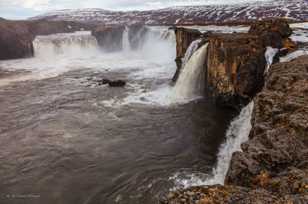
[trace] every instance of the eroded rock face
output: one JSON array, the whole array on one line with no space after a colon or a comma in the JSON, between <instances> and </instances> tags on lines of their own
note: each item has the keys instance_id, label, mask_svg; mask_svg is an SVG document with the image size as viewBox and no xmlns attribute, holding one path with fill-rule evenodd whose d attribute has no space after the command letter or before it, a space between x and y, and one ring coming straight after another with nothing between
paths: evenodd
<instances>
[{"instance_id":1,"label":"eroded rock face","mask_svg":"<svg viewBox=\"0 0 308 204\"><path fill-rule=\"evenodd\" d=\"M258 36L247 34L215 34L208 37L209 44L207 62L207 77L206 83L208 92L213 96L216 97L220 104L233 106L237 104L240 97L246 99L250 99L259 91L260 91L263 85L263 78L266 61L264 56L265 50L261 42L261 40Z\"/></svg>"},{"instance_id":2,"label":"eroded rock face","mask_svg":"<svg viewBox=\"0 0 308 204\"><path fill-rule=\"evenodd\" d=\"M58 33L66 33L73 32L81 30L91 30L96 26L91 24L87 25L81 23L64 21L53 22L43 21L12 21L4 20L0 22L0 60L21 58L33 56L34 52L32 42L37 35L46 35Z\"/></svg>"},{"instance_id":3,"label":"eroded rock face","mask_svg":"<svg viewBox=\"0 0 308 204\"><path fill-rule=\"evenodd\" d=\"M273 65L266 81L265 89L256 97L254 115L252 123L253 127L250 137L250 141L246 143L242 146L243 152L237 153L233 156L230 168L225 182L248 187L261 186L277 193L281 191L285 193L299 193L302 191L308 193L308 179L307 175L308 171L308 91L308 56L304 56L290 62ZM259 179L262 174L269 178L267 182L260 183Z\"/></svg>"},{"instance_id":4,"label":"eroded rock face","mask_svg":"<svg viewBox=\"0 0 308 204\"><path fill-rule=\"evenodd\" d=\"M0 21L0 60L8 59L12 59L25 57L29 57L33 56L32 34L30 33L28 25L25 23L21 22L17 24L13 23L9 23L8 21Z\"/></svg>"},{"instance_id":5,"label":"eroded rock face","mask_svg":"<svg viewBox=\"0 0 308 204\"><path fill-rule=\"evenodd\" d=\"M187 189L170 193L162 202L165 204L227 204L235 203L250 204L267 204L271 203L278 204L301 204L308 203L308 56L303 56L293 61L284 63L279 63L272 66L266 79L265 88L255 97L255 105L252 122L253 126L250 136L250 140L242 145L243 152L238 152L234 153L224 186L204 186Z\"/></svg>"},{"instance_id":6,"label":"eroded rock face","mask_svg":"<svg viewBox=\"0 0 308 204\"><path fill-rule=\"evenodd\" d=\"M296 45L288 37L293 33L286 21L281 19L275 19L277 20L272 20L254 23L251 27L249 33L239 34L213 34L208 37L209 45L207 65L207 80L206 84L208 88L207 90L210 95L215 97L219 105L232 107L236 107L249 101L262 89L264 82L264 73L267 63L264 54L268 46L282 50L279 55L285 54L295 49ZM274 58L274 63L277 62Z\"/></svg>"}]
</instances>

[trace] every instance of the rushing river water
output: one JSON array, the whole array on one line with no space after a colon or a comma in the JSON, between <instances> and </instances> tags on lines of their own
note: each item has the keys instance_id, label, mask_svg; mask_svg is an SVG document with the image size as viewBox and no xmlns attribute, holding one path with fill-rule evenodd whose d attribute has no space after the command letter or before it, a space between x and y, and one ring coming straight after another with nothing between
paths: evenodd
<instances>
[{"instance_id":1,"label":"rushing river water","mask_svg":"<svg viewBox=\"0 0 308 204\"><path fill-rule=\"evenodd\" d=\"M180 187L181 181L192 175L209 176L216 162L219 148L225 139L225 133L234 113L226 110L218 109L209 99L200 99L177 103L169 101L168 97L172 89L169 84L175 70L174 55L175 49L174 42L169 40L146 44L143 50L135 52L105 53L89 48L84 52L74 47L73 52L52 55L48 52L31 59L0 61L0 204L110 204L114 203L133 204L154 204L171 189ZM123 79L129 83L123 88L111 88L105 85L98 85L97 81L102 78Z\"/></svg>"}]
</instances>

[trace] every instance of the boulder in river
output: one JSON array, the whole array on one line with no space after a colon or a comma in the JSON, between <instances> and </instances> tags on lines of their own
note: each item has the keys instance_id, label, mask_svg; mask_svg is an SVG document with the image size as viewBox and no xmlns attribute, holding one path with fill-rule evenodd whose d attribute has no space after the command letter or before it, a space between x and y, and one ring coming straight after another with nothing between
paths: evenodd
<instances>
[{"instance_id":1,"label":"boulder in river","mask_svg":"<svg viewBox=\"0 0 308 204\"><path fill-rule=\"evenodd\" d=\"M109 81L108 84L110 87L124 87L126 84L126 82L122 80L116 80L112 81Z\"/></svg>"}]
</instances>

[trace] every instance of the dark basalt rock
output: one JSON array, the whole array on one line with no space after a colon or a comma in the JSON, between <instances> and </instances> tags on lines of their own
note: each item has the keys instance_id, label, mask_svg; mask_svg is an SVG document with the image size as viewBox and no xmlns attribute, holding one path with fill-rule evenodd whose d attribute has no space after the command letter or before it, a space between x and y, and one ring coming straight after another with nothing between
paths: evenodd
<instances>
[{"instance_id":1,"label":"dark basalt rock","mask_svg":"<svg viewBox=\"0 0 308 204\"><path fill-rule=\"evenodd\" d=\"M109 81L108 84L110 87L124 87L126 84L126 82L122 80L117 80L113 81Z\"/></svg>"},{"instance_id":2,"label":"dark basalt rock","mask_svg":"<svg viewBox=\"0 0 308 204\"><path fill-rule=\"evenodd\" d=\"M108 79L100 79L102 80L97 80L98 85L102 85L109 84L111 81Z\"/></svg>"}]
</instances>

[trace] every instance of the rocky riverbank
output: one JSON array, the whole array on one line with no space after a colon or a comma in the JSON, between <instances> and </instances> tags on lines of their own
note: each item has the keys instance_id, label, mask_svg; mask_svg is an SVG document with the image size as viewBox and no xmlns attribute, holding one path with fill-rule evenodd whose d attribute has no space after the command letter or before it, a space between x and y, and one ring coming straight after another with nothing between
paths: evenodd
<instances>
[{"instance_id":1,"label":"rocky riverbank","mask_svg":"<svg viewBox=\"0 0 308 204\"><path fill-rule=\"evenodd\" d=\"M162 203L167 204L184 204L241 203L245 204L266 203L286 203L284 204L296 203L300 204L308 202L308 110L308 56L304 56L290 62L278 63L271 67L265 81L265 85L262 91L254 98L255 104L252 120L253 127L250 136L250 140L242 145L242 152L234 152L228 173L225 179L225 185L195 187L180 191L170 193Z\"/></svg>"}]
</instances>

